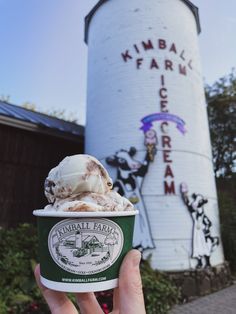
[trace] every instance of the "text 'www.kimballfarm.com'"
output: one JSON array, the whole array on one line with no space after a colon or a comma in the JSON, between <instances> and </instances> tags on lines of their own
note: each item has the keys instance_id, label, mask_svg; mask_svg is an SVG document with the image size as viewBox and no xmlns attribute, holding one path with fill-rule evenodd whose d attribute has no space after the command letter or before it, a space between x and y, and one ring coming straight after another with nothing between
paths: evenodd
<instances>
[{"instance_id":1,"label":"text 'www.kimballfarm.com'","mask_svg":"<svg viewBox=\"0 0 236 314\"><path fill-rule=\"evenodd\" d=\"M63 278L62 279L63 282L74 282L72 283L76 282L80 283L91 282L105 281L106 279L106 277L101 277L97 278L89 278L79 279Z\"/></svg>"}]
</instances>

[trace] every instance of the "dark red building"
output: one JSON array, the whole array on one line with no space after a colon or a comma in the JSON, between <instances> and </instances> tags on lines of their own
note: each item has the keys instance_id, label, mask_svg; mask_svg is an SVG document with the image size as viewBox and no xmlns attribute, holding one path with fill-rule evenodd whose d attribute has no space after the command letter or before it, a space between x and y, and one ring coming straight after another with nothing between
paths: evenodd
<instances>
[{"instance_id":1,"label":"dark red building","mask_svg":"<svg viewBox=\"0 0 236 314\"><path fill-rule=\"evenodd\" d=\"M83 153L84 141L84 127L79 125L36 112L4 102L0 102L0 226L6 226L15 225L21 222L26 222L35 221L31 211L37 208L42 208L46 203L46 199L43 192L44 181L50 169L58 164L65 156L76 154Z\"/></svg>"}]
</instances>

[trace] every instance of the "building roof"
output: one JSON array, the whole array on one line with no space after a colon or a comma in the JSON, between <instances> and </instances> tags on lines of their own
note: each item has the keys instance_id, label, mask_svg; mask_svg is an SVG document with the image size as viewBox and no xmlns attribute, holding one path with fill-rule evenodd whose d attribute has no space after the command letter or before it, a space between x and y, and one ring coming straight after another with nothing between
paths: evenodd
<instances>
[{"instance_id":1,"label":"building roof","mask_svg":"<svg viewBox=\"0 0 236 314\"><path fill-rule=\"evenodd\" d=\"M82 241L86 242L90 242L94 239L96 240L94 241L100 242L97 238L97 237L93 235L90 235L88 236Z\"/></svg>"},{"instance_id":2,"label":"building roof","mask_svg":"<svg viewBox=\"0 0 236 314\"><path fill-rule=\"evenodd\" d=\"M92 9L89 13L85 18L85 28L84 39L87 44L88 42L88 38L89 26L92 18L95 13L100 7L102 5L108 1L110 0L100 0ZM199 16L198 7L195 6L191 1L187 0L180 0L183 2L189 7L192 12L194 16L196 21L198 34L201 32L200 20Z\"/></svg>"},{"instance_id":3,"label":"building roof","mask_svg":"<svg viewBox=\"0 0 236 314\"><path fill-rule=\"evenodd\" d=\"M84 127L75 123L62 120L55 117L49 116L45 114L34 111L2 101L0 101L0 123L3 124L11 125L11 126L38 132L41 133L47 133L51 135L73 139L81 140L84 135Z\"/></svg>"}]
</instances>

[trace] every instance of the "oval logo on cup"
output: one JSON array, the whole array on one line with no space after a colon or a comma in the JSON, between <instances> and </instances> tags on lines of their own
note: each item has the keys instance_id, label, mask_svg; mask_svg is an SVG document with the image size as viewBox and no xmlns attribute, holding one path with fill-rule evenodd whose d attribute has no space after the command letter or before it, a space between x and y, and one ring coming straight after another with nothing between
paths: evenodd
<instances>
[{"instance_id":1,"label":"oval logo on cup","mask_svg":"<svg viewBox=\"0 0 236 314\"><path fill-rule=\"evenodd\" d=\"M103 271L110 267L117 259L122 251L124 239L122 230L117 224L107 219L79 218L81 219L66 219L54 225L49 234L48 239L48 246L51 256L56 264L68 272L80 275L92 275Z\"/></svg>"}]
</instances>

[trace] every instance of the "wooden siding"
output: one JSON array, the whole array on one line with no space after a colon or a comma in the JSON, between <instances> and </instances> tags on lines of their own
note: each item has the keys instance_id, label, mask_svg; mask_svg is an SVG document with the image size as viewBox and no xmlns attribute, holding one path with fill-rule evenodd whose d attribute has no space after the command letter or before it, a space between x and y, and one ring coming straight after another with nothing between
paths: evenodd
<instances>
[{"instance_id":1,"label":"wooden siding","mask_svg":"<svg viewBox=\"0 0 236 314\"><path fill-rule=\"evenodd\" d=\"M8 126L0 125L0 225L5 226L12 226L22 222L31 222L36 220L32 215L32 211L37 208L41 208L45 206L47 202L43 192L44 181L50 169L58 164L65 156L74 154L83 153L83 139L77 142L58 138L35 132L31 132Z\"/></svg>"}]
</instances>

